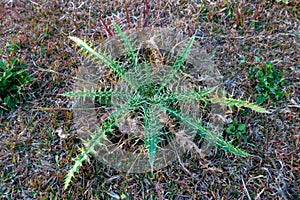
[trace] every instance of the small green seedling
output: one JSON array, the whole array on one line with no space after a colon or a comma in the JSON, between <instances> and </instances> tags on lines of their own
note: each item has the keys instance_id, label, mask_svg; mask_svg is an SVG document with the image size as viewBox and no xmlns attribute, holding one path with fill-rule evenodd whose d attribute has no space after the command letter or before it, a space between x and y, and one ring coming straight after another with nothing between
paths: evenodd
<instances>
[{"instance_id":1,"label":"small green seedling","mask_svg":"<svg viewBox=\"0 0 300 200\"><path fill-rule=\"evenodd\" d=\"M227 128L225 129L225 133L226 135L229 139L230 140L236 141L241 139L244 141L242 142L247 142L247 138L245 134L246 132L246 124L239 123L237 117L233 122L229 124ZM234 141L233 143L235 143Z\"/></svg>"},{"instance_id":2,"label":"small green seedling","mask_svg":"<svg viewBox=\"0 0 300 200\"><path fill-rule=\"evenodd\" d=\"M27 69L27 67L26 63L20 62L17 58L13 58L13 59L6 61L2 60L1 62L0 60L0 102L1 106L0 110L0 114L4 112L5 111L14 110L19 102L20 98L22 95L22 87L31 82L34 80L34 76L33 78L30 73Z\"/></svg>"},{"instance_id":3,"label":"small green seedling","mask_svg":"<svg viewBox=\"0 0 300 200\"><path fill-rule=\"evenodd\" d=\"M284 92L284 88L285 84L283 76L284 72L282 71L277 71L275 67L269 62L269 63L265 64L262 69L256 68L257 67L252 67L250 72L250 76L255 82L255 87L258 94L257 97L256 102L259 106L260 105L268 101L269 100L273 102L275 102L281 99L286 96L288 96L288 94Z\"/></svg>"}]
</instances>

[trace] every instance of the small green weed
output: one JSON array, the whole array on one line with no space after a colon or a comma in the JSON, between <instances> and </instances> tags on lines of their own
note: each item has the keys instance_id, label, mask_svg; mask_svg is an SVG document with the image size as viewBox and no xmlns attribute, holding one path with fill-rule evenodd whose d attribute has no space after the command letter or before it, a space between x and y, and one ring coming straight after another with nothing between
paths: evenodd
<instances>
[{"instance_id":1,"label":"small green weed","mask_svg":"<svg viewBox=\"0 0 300 200\"><path fill-rule=\"evenodd\" d=\"M0 103L1 105L0 114L4 112L5 111L14 110L19 102L21 95L22 86L26 85L34 80L34 77L31 76L29 71L25 68L27 67L26 63L22 62L21 62L16 58L12 58L11 60L5 61L4 60L0 61Z\"/></svg>"},{"instance_id":2,"label":"small green weed","mask_svg":"<svg viewBox=\"0 0 300 200\"><path fill-rule=\"evenodd\" d=\"M196 119L188 113L184 113L183 109L176 105L186 102L204 102L207 104L220 104L229 107L235 107L239 109L246 107L254 111L262 113L268 113L267 110L252 103L238 99L219 97L217 87L210 88L203 90L198 89L184 90L171 90L171 82L177 82L185 65L193 46L195 37L192 37L175 57L165 74L160 74L157 80L153 74L155 69L152 69L150 63L146 60L142 60L138 57L136 48L132 45L130 40L117 24L113 23L115 29L122 44L128 53L126 58L122 62L113 59L108 55L95 49L90 45L76 37L70 37L81 49L80 51L91 60L95 62L100 66L107 67L123 85L127 85L124 90L117 87L108 89L99 88L95 89L89 89L83 88L84 91L70 92L61 95L80 99L90 98L94 100L98 98L100 104L107 106L111 104L111 99L122 99L122 101L114 101L115 109L102 121L95 131L91 133L90 138L84 141L85 147L74 160L74 164L66 176L65 183L65 190L67 188L71 180L78 171L84 161L88 161L90 153L95 154L97 147L105 145L109 135L116 133L115 130L123 119L131 115L136 115L143 127L139 134L149 158L149 162L152 169L156 158L156 154L160 147L159 144L163 140L164 130L164 124L168 122L167 120L171 119L184 125L194 136L199 135L210 143L215 144L227 152L240 156L249 156L250 154L234 146L229 142L225 141L222 137L216 134L206 127L202 125L202 119ZM130 66L126 69L123 64L127 62ZM236 127L241 132L243 127ZM209 94L215 94L211 97L208 97Z\"/></svg>"},{"instance_id":3,"label":"small green weed","mask_svg":"<svg viewBox=\"0 0 300 200\"><path fill-rule=\"evenodd\" d=\"M230 140L237 141L241 139L245 142L247 142L247 138L245 134L246 132L246 124L239 123L237 118L235 119L234 119L232 123L231 122L225 130L225 134L228 138ZM238 143L239 142L233 142L233 144L237 145L234 143Z\"/></svg>"},{"instance_id":4,"label":"small green weed","mask_svg":"<svg viewBox=\"0 0 300 200\"><path fill-rule=\"evenodd\" d=\"M6 53L10 53L9 54L15 51L18 52L20 51L21 45L19 42L7 42L6 45Z\"/></svg>"},{"instance_id":5,"label":"small green weed","mask_svg":"<svg viewBox=\"0 0 300 200\"><path fill-rule=\"evenodd\" d=\"M257 104L260 105L264 103L269 100L275 102L281 99L286 96L288 96L288 94L284 92L284 88L285 84L283 76L284 72L283 71L279 72L277 71L273 65L269 62L268 63L264 65L262 69L257 68L253 66L250 70L250 76L255 82L255 87L258 94L256 101Z\"/></svg>"}]
</instances>

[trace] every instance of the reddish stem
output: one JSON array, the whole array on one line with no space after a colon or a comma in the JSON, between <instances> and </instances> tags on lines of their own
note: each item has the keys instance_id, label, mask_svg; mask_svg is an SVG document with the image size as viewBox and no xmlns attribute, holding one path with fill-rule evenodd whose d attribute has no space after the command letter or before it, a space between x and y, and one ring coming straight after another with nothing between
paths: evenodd
<instances>
[{"instance_id":1,"label":"reddish stem","mask_svg":"<svg viewBox=\"0 0 300 200\"><path fill-rule=\"evenodd\" d=\"M103 26L104 26L107 33L111 38L113 35L111 31L109 29L107 25L103 20L100 15L99 18Z\"/></svg>"},{"instance_id":2,"label":"reddish stem","mask_svg":"<svg viewBox=\"0 0 300 200\"><path fill-rule=\"evenodd\" d=\"M144 1L145 7L144 13L145 15L145 21L143 27L146 27L148 25L149 15L149 5L148 0L146 0Z\"/></svg>"}]
</instances>

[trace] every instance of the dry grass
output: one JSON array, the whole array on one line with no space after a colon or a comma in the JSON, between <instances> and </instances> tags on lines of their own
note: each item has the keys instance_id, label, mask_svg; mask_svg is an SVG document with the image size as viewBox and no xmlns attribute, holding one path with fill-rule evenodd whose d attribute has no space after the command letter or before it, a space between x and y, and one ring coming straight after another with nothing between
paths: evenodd
<instances>
[{"instance_id":1,"label":"dry grass","mask_svg":"<svg viewBox=\"0 0 300 200\"><path fill-rule=\"evenodd\" d=\"M122 1L110 1L102 3L94 1L84 1L86 3L54 1L50 2L18 0L14 1L1 1L0 6L0 31L1 59L14 55L26 62L37 78L28 91L28 99L24 99L19 109L1 116L0 141L0 199L106 199L124 195L129 199L287 199L298 199L300 192L299 159L300 96L299 35L300 29L299 25L300 7L298 1L292 1L288 4L265 1L221 1L200 3L185 1ZM76 180L67 191L63 191L63 179L81 143L72 129L72 113L69 100L57 95L70 90L80 59L67 36L72 35L98 43L113 34L110 21L115 20L123 29L136 28L145 26L166 27L175 27L190 35L195 33L199 42L214 55L214 60L218 68L223 75L227 91L235 96L255 99L255 90L249 76L250 66L261 67L265 61L271 61L278 70L286 70L287 89L291 96L271 107L272 115L236 112L228 113L228 118L237 118L247 125L248 143L240 143L241 147L256 156L248 158L238 158L219 150L205 160L200 160L188 154L178 162L153 174L133 174L128 176L107 167L93 158L89 164L85 164ZM6 42L20 43L21 49L10 55L4 52ZM64 139L61 134L67 134Z\"/></svg>"}]
</instances>

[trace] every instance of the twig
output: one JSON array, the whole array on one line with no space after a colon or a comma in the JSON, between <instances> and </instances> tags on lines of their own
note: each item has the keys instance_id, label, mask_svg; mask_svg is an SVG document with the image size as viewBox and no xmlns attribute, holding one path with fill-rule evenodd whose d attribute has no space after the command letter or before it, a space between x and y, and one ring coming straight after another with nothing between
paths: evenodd
<instances>
[{"instance_id":1,"label":"twig","mask_svg":"<svg viewBox=\"0 0 300 200\"><path fill-rule=\"evenodd\" d=\"M256 200L260 199L260 195L264 192L265 189L264 188L256 195L255 200Z\"/></svg>"},{"instance_id":2,"label":"twig","mask_svg":"<svg viewBox=\"0 0 300 200\"><path fill-rule=\"evenodd\" d=\"M242 176L242 181L244 189L249 200L251 200L251 198L248 191L246 187L246 185Z\"/></svg>"},{"instance_id":3,"label":"twig","mask_svg":"<svg viewBox=\"0 0 300 200\"><path fill-rule=\"evenodd\" d=\"M30 1L31 3L35 5L39 5L37 6L41 5L31 0Z\"/></svg>"}]
</instances>

